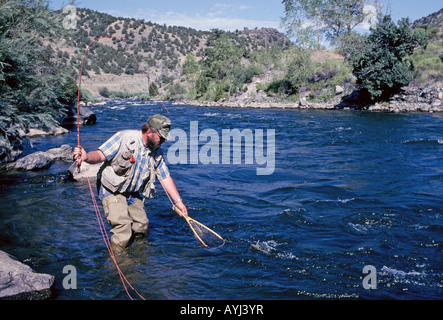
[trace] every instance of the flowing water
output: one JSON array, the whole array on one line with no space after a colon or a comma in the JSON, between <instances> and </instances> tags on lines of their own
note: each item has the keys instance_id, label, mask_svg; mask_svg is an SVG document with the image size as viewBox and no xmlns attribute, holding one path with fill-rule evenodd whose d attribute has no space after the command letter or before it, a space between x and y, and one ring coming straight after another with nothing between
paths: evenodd
<instances>
[{"instance_id":1,"label":"flowing water","mask_svg":"<svg viewBox=\"0 0 443 320\"><path fill-rule=\"evenodd\" d=\"M250 129L255 136L258 129L264 129L265 154L271 159L271 149L266 153L266 134L275 140L275 167L271 175L257 175L257 168L265 166L256 159L247 164L244 149L242 161L237 165L232 158L226 164L192 162L188 153L187 163L170 164L169 169L192 217L211 227L227 240L221 248L203 248L194 238L185 221L174 213L160 184L156 199L145 201L150 224L148 238L135 241L117 261L130 283L147 299L441 299L443 283L442 249L443 245L443 114L398 114L338 111L311 111L268 109L236 109L166 104L174 127L191 136L191 122L198 121L198 130L211 129L221 137L224 129ZM0 177L0 249L9 252L39 272L50 273L56 277L53 299L128 299L114 265L103 243L87 183L65 180L69 163L59 162L46 171L7 174ZM118 130L139 128L151 114L166 112L160 103L131 100L116 100L106 105L92 107L98 118L97 125L81 127L81 142L87 151L95 149ZM26 146L25 154L66 144L76 146L76 127L64 136L31 139ZM63 267L74 266L77 272L77 289L63 289ZM377 289L365 289L364 282L370 274ZM176 140L163 144L165 154L177 144ZM362 273L366 265L374 266L376 273ZM201 136L200 149L207 143Z\"/></svg>"}]
</instances>

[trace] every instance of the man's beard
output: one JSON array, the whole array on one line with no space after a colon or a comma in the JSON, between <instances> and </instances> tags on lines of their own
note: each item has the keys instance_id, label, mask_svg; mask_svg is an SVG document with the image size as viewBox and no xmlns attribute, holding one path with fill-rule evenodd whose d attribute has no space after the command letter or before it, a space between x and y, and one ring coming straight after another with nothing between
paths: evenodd
<instances>
[{"instance_id":1,"label":"man's beard","mask_svg":"<svg viewBox=\"0 0 443 320\"><path fill-rule=\"evenodd\" d=\"M153 151L159 148L160 146L160 142L156 143L148 136L147 139L147 147L151 150Z\"/></svg>"}]
</instances>

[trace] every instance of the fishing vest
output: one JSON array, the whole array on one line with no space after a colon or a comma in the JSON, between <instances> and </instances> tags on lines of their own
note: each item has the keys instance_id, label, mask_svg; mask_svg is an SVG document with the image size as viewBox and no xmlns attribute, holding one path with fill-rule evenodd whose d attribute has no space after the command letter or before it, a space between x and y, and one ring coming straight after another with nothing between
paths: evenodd
<instances>
[{"instance_id":1,"label":"fishing vest","mask_svg":"<svg viewBox=\"0 0 443 320\"><path fill-rule=\"evenodd\" d=\"M131 183L135 173L136 162L131 160L130 158L137 159L139 154L139 149L138 145L141 138L140 135L140 131L134 130L126 130L122 132L121 143L117 154L110 160L105 161L99 170L98 179L103 186L104 187L113 193L122 193L126 192ZM156 170L162 159L162 153L157 151L161 149L159 149L152 151L148 149L147 153L149 168L149 176L143 183L141 187L143 197L148 199L153 197L155 193L155 188Z\"/></svg>"}]
</instances>

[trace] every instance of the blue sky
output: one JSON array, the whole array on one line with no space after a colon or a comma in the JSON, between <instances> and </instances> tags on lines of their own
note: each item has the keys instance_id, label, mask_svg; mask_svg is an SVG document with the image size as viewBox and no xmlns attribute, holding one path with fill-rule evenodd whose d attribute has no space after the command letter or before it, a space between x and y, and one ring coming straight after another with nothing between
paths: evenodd
<instances>
[{"instance_id":1,"label":"blue sky","mask_svg":"<svg viewBox=\"0 0 443 320\"><path fill-rule=\"evenodd\" d=\"M284 7L281 0L165 0L146 1L138 0L77 0L75 6L81 8L85 7L98 11L108 13L114 16L129 17L150 21L161 24L183 26L203 30L209 30L213 28L218 28L229 31L241 30L245 27L251 28L260 27L272 27L281 30L280 25L281 18L284 13ZM411 22L443 8L442 0L382 0L385 9L393 16L394 20L404 17L409 17ZM68 0L49 0L51 9L59 9L69 2Z\"/></svg>"}]
</instances>

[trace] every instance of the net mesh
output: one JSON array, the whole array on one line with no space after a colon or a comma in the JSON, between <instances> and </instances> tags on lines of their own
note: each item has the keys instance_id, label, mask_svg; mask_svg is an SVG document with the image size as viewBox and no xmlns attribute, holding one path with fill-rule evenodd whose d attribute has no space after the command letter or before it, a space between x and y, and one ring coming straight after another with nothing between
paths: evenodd
<instances>
[{"instance_id":1,"label":"net mesh","mask_svg":"<svg viewBox=\"0 0 443 320\"><path fill-rule=\"evenodd\" d=\"M225 242L223 238L215 232L209 228L197 221L193 219L189 219L188 222L196 237L203 244L207 246L214 247L223 245Z\"/></svg>"}]
</instances>

